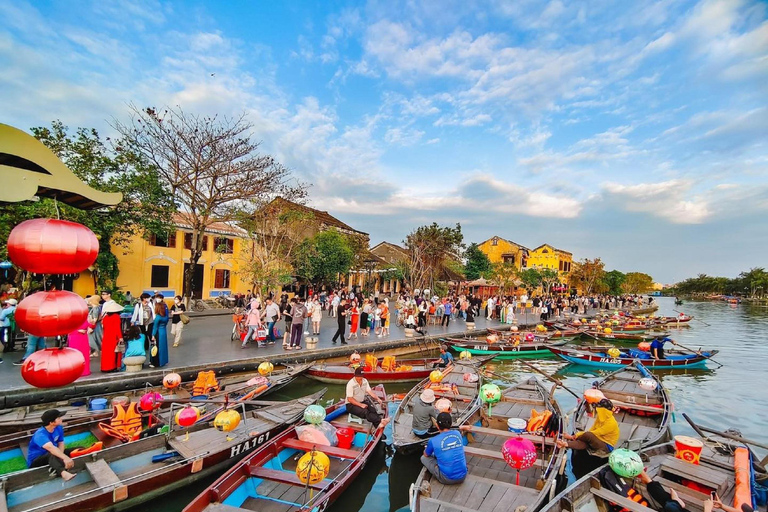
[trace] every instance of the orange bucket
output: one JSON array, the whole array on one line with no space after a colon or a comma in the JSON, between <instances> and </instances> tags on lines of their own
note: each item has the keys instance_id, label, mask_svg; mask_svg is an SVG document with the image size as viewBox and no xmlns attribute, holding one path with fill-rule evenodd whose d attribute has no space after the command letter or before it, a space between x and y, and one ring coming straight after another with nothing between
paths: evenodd
<instances>
[{"instance_id":1,"label":"orange bucket","mask_svg":"<svg viewBox=\"0 0 768 512\"><path fill-rule=\"evenodd\" d=\"M336 432L338 440L338 447L344 449L350 449L352 445L355 433L355 431L345 427L337 428Z\"/></svg>"},{"instance_id":2,"label":"orange bucket","mask_svg":"<svg viewBox=\"0 0 768 512\"><path fill-rule=\"evenodd\" d=\"M698 465L700 460L700 456L703 448L703 443L701 440L686 436L675 436L674 438L676 449L675 457L677 458L693 464Z\"/></svg>"}]
</instances>

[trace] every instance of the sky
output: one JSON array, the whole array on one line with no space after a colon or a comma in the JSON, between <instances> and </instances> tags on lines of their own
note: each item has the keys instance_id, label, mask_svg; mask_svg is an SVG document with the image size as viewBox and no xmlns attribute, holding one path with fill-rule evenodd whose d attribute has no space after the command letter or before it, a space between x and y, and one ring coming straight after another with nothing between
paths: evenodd
<instances>
[{"instance_id":1,"label":"sky","mask_svg":"<svg viewBox=\"0 0 768 512\"><path fill-rule=\"evenodd\" d=\"M370 234L372 246L383 240L400 244L414 228L434 221L446 226L460 223L467 243L500 236L533 249L544 242L573 253L575 260L600 257L608 270L647 272L658 282L671 283L702 273L732 277L752 267L768 265L768 3L754 0L651 1L561 0L420 1L374 0L367 2L309 1L48 1L0 0L0 121L26 130L58 119L71 128L94 127L107 137L115 120L127 121L128 106L178 106L196 114L247 115L262 151L272 155L311 185L309 203Z\"/></svg>"}]
</instances>

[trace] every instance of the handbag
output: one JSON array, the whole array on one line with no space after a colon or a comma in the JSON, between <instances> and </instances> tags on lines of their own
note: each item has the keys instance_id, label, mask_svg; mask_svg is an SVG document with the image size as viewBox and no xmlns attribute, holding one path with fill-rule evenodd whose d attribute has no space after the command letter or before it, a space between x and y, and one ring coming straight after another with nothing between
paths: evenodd
<instances>
[{"instance_id":1,"label":"handbag","mask_svg":"<svg viewBox=\"0 0 768 512\"><path fill-rule=\"evenodd\" d=\"M115 347L115 353L124 353L126 349L126 344L124 340L119 340Z\"/></svg>"},{"instance_id":2,"label":"handbag","mask_svg":"<svg viewBox=\"0 0 768 512\"><path fill-rule=\"evenodd\" d=\"M185 314L183 313L179 315L180 317L180 321L184 324L186 325L187 324L190 322L190 318Z\"/></svg>"}]
</instances>

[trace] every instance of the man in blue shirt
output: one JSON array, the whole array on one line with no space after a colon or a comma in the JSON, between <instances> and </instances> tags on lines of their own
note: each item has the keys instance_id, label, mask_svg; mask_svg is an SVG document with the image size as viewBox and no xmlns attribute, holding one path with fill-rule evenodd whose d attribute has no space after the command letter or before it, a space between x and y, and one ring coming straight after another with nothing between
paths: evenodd
<instances>
[{"instance_id":1,"label":"man in blue shirt","mask_svg":"<svg viewBox=\"0 0 768 512\"><path fill-rule=\"evenodd\" d=\"M454 360L452 354L448 350L446 345L441 345L440 350L440 355L438 360L433 363L433 368L446 368L449 364L453 364Z\"/></svg>"},{"instance_id":2,"label":"man in blue shirt","mask_svg":"<svg viewBox=\"0 0 768 512\"><path fill-rule=\"evenodd\" d=\"M59 476L66 481L75 478L76 474L66 471L74 466L74 462L70 457L71 449L65 449L63 428L61 418L66 414L56 409L46 410L42 415L43 426L36 431L29 443L27 459L27 465L31 468L50 466L50 472Z\"/></svg>"},{"instance_id":3,"label":"man in blue shirt","mask_svg":"<svg viewBox=\"0 0 768 512\"><path fill-rule=\"evenodd\" d=\"M440 433L428 441L424 454L421 458L421 462L433 476L440 482L447 485L462 483L468 473L462 436L457 430L451 430L452 418L449 413L440 413L437 417L437 423Z\"/></svg>"},{"instance_id":4,"label":"man in blue shirt","mask_svg":"<svg viewBox=\"0 0 768 512\"><path fill-rule=\"evenodd\" d=\"M665 358L664 353L664 343L668 341L675 345L677 343L669 338L662 338L664 339L655 338L651 344L651 354L654 359L660 360Z\"/></svg>"},{"instance_id":5,"label":"man in blue shirt","mask_svg":"<svg viewBox=\"0 0 768 512\"><path fill-rule=\"evenodd\" d=\"M453 303L449 300L444 304L443 317L441 322L441 326L448 326L451 316L453 309Z\"/></svg>"}]
</instances>

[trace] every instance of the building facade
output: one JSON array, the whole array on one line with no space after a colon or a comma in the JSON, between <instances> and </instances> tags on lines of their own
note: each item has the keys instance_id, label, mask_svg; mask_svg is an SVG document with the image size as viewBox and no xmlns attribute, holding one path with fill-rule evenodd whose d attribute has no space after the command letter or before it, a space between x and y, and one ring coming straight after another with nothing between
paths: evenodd
<instances>
[{"instance_id":1,"label":"building facade","mask_svg":"<svg viewBox=\"0 0 768 512\"><path fill-rule=\"evenodd\" d=\"M543 244L538 247L530 251L528 261L529 267L540 269L546 268L558 271L562 282L567 282L567 277L570 273L573 259L572 253L558 249L548 244Z\"/></svg>"},{"instance_id":2,"label":"building facade","mask_svg":"<svg viewBox=\"0 0 768 512\"><path fill-rule=\"evenodd\" d=\"M528 260L529 250L524 246L497 236L495 236L477 245L478 249L482 252L487 255L491 263L507 263L511 264L518 270L522 270L528 266Z\"/></svg>"}]
</instances>

